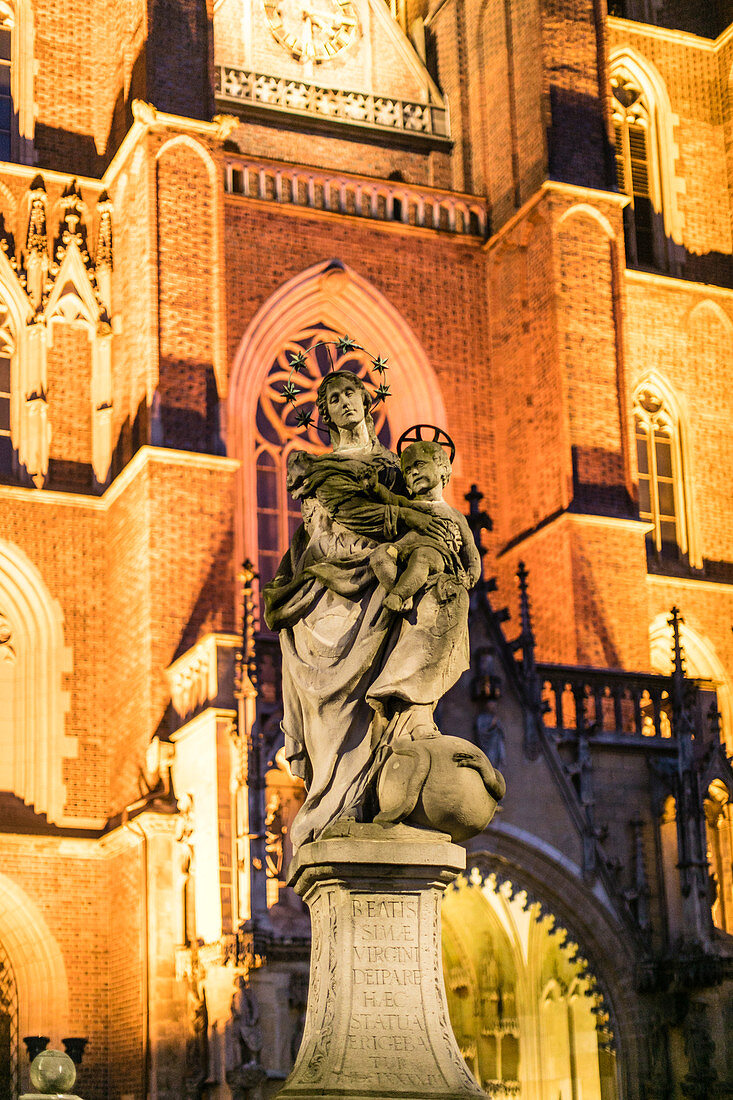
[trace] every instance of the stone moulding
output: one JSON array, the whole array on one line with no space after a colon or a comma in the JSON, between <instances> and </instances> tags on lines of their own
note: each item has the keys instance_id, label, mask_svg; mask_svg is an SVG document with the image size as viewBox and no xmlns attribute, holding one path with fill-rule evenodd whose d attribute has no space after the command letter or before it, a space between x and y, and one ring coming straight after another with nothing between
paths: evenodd
<instances>
[{"instance_id":1,"label":"stone moulding","mask_svg":"<svg viewBox=\"0 0 733 1100\"><path fill-rule=\"evenodd\" d=\"M443 891L465 867L466 853L444 834L399 825L386 827L339 821L319 840L302 846L292 863L289 882L310 907L312 922L312 951L307 1015L303 1038L294 1069L279 1096L283 1100L328 1100L348 1096L352 1100L458 1100L485 1096L463 1062L450 1026L441 965L440 904Z\"/></svg>"}]
</instances>

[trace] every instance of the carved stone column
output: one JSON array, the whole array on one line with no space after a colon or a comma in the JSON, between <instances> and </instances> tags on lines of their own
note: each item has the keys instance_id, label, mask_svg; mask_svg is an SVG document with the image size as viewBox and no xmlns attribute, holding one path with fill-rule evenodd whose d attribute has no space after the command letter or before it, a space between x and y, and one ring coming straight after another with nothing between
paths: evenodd
<instances>
[{"instance_id":1,"label":"carved stone column","mask_svg":"<svg viewBox=\"0 0 733 1100\"><path fill-rule=\"evenodd\" d=\"M443 891L465 866L465 852L444 834L408 827L343 822L331 827L324 838L301 847L290 868L290 883L309 905L312 922L312 952L306 1025L296 1064L279 1097L307 1100L386 1098L390 1100L455 1100L485 1096L464 1064L450 1026L442 974L440 904Z\"/></svg>"}]
</instances>

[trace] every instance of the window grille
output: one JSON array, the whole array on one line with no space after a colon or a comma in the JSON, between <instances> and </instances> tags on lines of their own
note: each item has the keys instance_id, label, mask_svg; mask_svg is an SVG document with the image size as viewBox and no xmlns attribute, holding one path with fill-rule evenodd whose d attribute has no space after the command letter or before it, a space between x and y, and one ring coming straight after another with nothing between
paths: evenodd
<instances>
[{"instance_id":1,"label":"window grille","mask_svg":"<svg viewBox=\"0 0 733 1100\"><path fill-rule=\"evenodd\" d=\"M16 981L10 961L0 942L0 1100L17 1100L19 1092L18 1068L19 1060L18 1013L18 1002Z\"/></svg>"}]
</instances>

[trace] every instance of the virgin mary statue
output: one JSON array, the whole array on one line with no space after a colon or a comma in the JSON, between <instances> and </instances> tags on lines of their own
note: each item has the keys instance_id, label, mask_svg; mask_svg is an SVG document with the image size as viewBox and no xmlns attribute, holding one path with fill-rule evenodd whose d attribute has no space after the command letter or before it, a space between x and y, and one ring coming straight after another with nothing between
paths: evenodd
<instances>
[{"instance_id":1,"label":"virgin mary statue","mask_svg":"<svg viewBox=\"0 0 733 1100\"><path fill-rule=\"evenodd\" d=\"M438 732L432 719L436 703L468 666L467 589L458 579L444 575L419 592L408 614L390 611L383 606L385 594L368 562L378 544L395 541L411 529L438 539L445 537L444 520L402 503L383 503L373 488L377 485L403 492L398 457L378 442L370 413L371 397L359 377L345 370L326 375L318 390L317 407L330 432L332 452L318 457L295 451L289 459L289 487L301 504L303 519L273 581L264 588L265 616L268 628L281 632L284 746L292 772L304 780L308 795L293 824L290 836L294 847L318 837L337 819L372 820L376 811L374 789L377 776L396 737L429 738Z\"/></svg>"}]
</instances>

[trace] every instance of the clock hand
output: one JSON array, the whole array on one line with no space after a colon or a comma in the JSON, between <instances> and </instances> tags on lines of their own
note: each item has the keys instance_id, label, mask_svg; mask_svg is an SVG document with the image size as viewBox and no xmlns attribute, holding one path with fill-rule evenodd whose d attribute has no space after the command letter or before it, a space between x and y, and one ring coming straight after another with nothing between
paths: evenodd
<instances>
[{"instance_id":1,"label":"clock hand","mask_svg":"<svg viewBox=\"0 0 733 1100\"><path fill-rule=\"evenodd\" d=\"M325 24L330 24L331 28L335 29L344 26L352 26L356 24L356 20L350 16L324 13L310 12L309 15L310 20L317 25L323 30L328 29Z\"/></svg>"}]
</instances>

